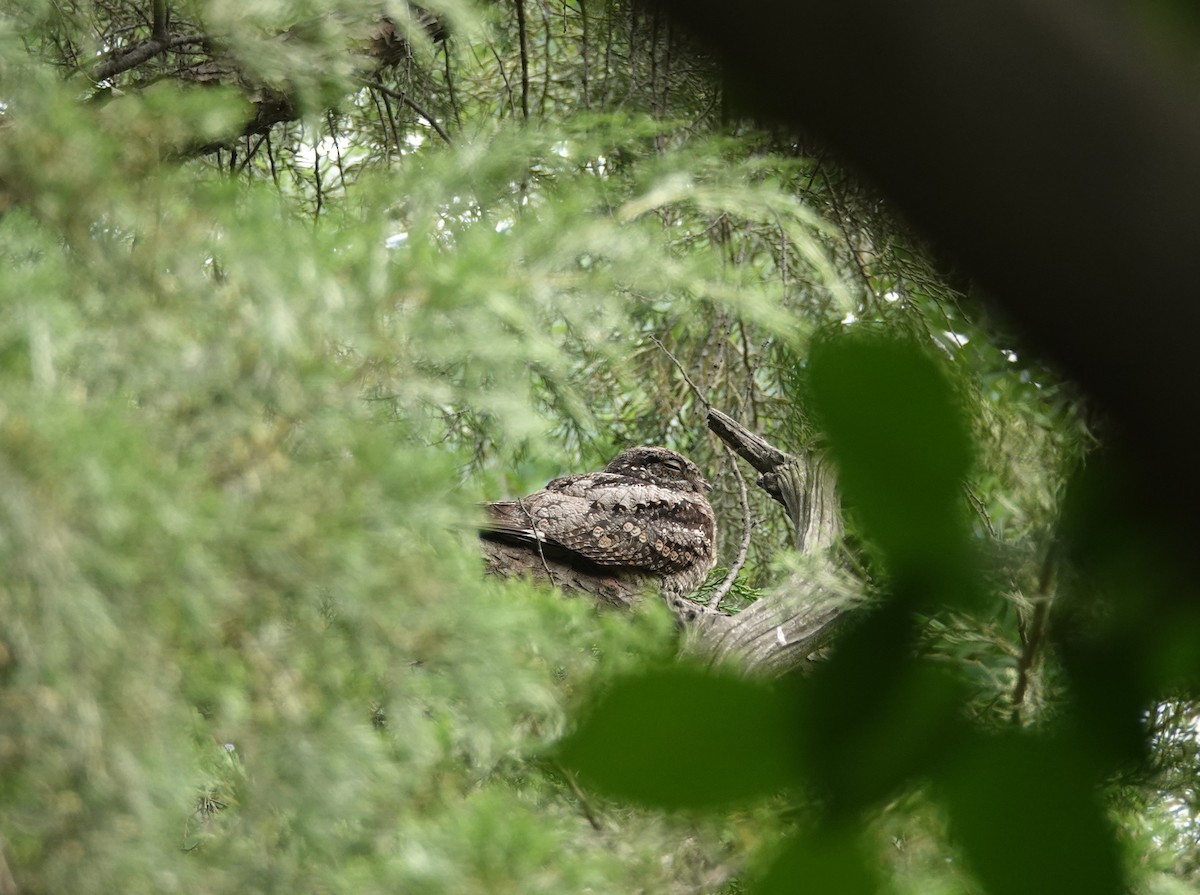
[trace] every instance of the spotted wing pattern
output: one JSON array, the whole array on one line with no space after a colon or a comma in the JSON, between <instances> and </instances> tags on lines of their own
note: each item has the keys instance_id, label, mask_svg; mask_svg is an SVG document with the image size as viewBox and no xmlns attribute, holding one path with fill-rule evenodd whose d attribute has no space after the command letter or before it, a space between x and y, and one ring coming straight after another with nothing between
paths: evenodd
<instances>
[{"instance_id":1,"label":"spotted wing pattern","mask_svg":"<svg viewBox=\"0 0 1200 895\"><path fill-rule=\"evenodd\" d=\"M681 455L663 448L642 447L625 452L601 472L568 476L551 481L544 489L522 499L488 504L484 536L528 543L531 550L553 550L557 559L564 552L601 567L635 571L660 578L665 592L684 595L698 586L714 563L715 524L712 509L703 494L710 488L696 466Z\"/></svg>"}]
</instances>

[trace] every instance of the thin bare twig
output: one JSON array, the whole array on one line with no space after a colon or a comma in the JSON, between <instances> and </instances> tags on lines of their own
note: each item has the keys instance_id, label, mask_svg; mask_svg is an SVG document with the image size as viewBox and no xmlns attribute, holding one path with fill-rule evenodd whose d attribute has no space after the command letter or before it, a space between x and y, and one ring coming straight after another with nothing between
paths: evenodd
<instances>
[{"instance_id":1,"label":"thin bare twig","mask_svg":"<svg viewBox=\"0 0 1200 895\"><path fill-rule=\"evenodd\" d=\"M987 508L982 499L972 486L968 483L964 482L962 486L964 492L971 507L977 516L983 523L992 539L998 539L999 535L987 511Z\"/></svg>"},{"instance_id":2,"label":"thin bare twig","mask_svg":"<svg viewBox=\"0 0 1200 895\"><path fill-rule=\"evenodd\" d=\"M754 524L751 515L747 486L738 466L737 457L728 445L723 445L737 480L743 520L743 534L738 553L730 567L726 576L709 601L707 606L714 611L719 610L721 602L728 594L745 564L751 540L751 534Z\"/></svg>"},{"instance_id":3,"label":"thin bare twig","mask_svg":"<svg viewBox=\"0 0 1200 895\"><path fill-rule=\"evenodd\" d=\"M530 525L542 564L548 580L551 584L557 586L554 576L549 566L544 553L542 541L542 536L532 515L524 503L522 498L517 498L517 503Z\"/></svg>"},{"instance_id":4,"label":"thin bare twig","mask_svg":"<svg viewBox=\"0 0 1200 895\"><path fill-rule=\"evenodd\" d=\"M242 161L238 169L239 174L245 171L248 166L256 155L261 147L266 143L269 133L260 136L258 140L253 146L249 148L245 157ZM247 141L250 139L247 136Z\"/></svg>"},{"instance_id":5,"label":"thin bare twig","mask_svg":"<svg viewBox=\"0 0 1200 895\"><path fill-rule=\"evenodd\" d=\"M442 47L444 62L444 68L445 82L447 86L449 99L454 116L456 126L461 129L461 120L459 108L454 87L454 81L451 75L451 71L449 55L449 42L443 42Z\"/></svg>"},{"instance_id":6,"label":"thin bare twig","mask_svg":"<svg viewBox=\"0 0 1200 895\"><path fill-rule=\"evenodd\" d=\"M554 40L552 34L552 24L544 0L537 5L542 15L544 31L544 76L538 108L539 117L544 118L546 114L546 107L551 86L553 82L552 71L552 49L554 45Z\"/></svg>"},{"instance_id":7,"label":"thin bare twig","mask_svg":"<svg viewBox=\"0 0 1200 895\"><path fill-rule=\"evenodd\" d=\"M663 351L676 367L700 404L707 411L710 405L699 388L693 381L681 363L665 345L656 337L652 335L649 338L659 349Z\"/></svg>"},{"instance_id":8,"label":"thin bare twig","mask_svg":"<svg viewBox=\"0 0 1200 895\"><path fill-rule=\"evenodd\" d=\"M583 107L586 111L590 107L589 74L589 44L588 21L586 6L586 0L579 0L578 6L581 29L580 49L582 66L581 79L582 101Z\"/></svg>"},{"instance_id":9,"label":"thin bare twig","mask_svg":"<svg viewBox=\"0 0 1200 895\"><path fill-rule=\"evenodd\" d=\"M322 178L321 167L321 154L319 150L319 144L314 144L313 161L313 175L315 191L316 204L314 214L313 223L315 227L318 222L324 206L325 197Z\"/></svg>"},{"instance_id":10,"label":"thin bare twig","mask_svg":"<svg viewBox=\"0 0 1200 895\"><path fill-rule=\"evenodd\" d=\"M512 85L505 68L503 61L501 57L495 48L489 45L489 49L496 61L499 73L504 83L509 109L515 119L516 114L516 109Z\"/></svg>"},{"instance_id":11,"label":"thin bare twig","mask_svg":"<svg viewBox=\"0 0 1200 895\"><path fill-rule=\"evenodd\" d=\"M264 135L266 152L269 163L272 180L277 188L279 185L279 180L273 148L270 137L270 130Z\"/></svg>"},{"instance_id":12,"label":"thin bare twig","mask_svg":"<svg viewBox=\"0 0 1200 895\"><path fill-rule=\"evenodd\" d=\"M603 828L598 818L593 810L587 797L571 772L555 759L552 764L566 782L579 802L585 816L594 830L601 832Z\"/></svg>"},{"instance_id":13,"label":"thin bare twig","mask_svg":"<svg viewBox=\"0 0 1200 895\"><path fill-rule=\"evenodd\" d=\"M429 124L448 145L453 145L453 141L449 134L435 118L402 92L388 87L377 80L363 79L359 82L371 89L376 90L387 96L402 102L414 111Z\"/></svg>"}]
</instances>

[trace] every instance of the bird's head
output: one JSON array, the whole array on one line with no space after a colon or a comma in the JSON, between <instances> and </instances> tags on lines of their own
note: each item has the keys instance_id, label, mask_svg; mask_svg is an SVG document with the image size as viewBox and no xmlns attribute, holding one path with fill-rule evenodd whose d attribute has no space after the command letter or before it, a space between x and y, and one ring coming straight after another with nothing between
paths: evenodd
<instances>
[{"instance_id":1,"label":"bird's head","mask_svg":"<svg viewBox=\"0 0 1200 895\"><path fill-rule=\"evenodd\" d=\"M704 494L712 488L697 466L686 457L670 449L653 446L639 446L625 451L612 460L605 468L605 472L623 475L660 486Z\"/></svg>"}]
</instances>

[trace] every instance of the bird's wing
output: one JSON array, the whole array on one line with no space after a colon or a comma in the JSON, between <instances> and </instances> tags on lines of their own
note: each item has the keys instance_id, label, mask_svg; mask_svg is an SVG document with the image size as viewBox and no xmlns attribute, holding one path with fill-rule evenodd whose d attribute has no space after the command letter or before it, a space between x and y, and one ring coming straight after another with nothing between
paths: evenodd
<instances>
[{"instance_id":1,"label":"bird's wing","mask_svg":"<svg viewBox=\"0 0 1200 895\"><path fill-rule=\"evenodd\" d=\"M485 504L486 519L482 526L483 533L532 544L555 545L573 550L569 545L580 538L576 529L584 525L591 502L578 496L541 491L520 500L500 501Z\"/></svg>"},{"instance_id":2,"label":"bird's wing","mask_svg":"<svg viewBox=\"0 0 1200 895\"><path fill-rule=\"evenodd\" d=\"M484 532L534 545L561 547L599 565L631 567L662 574L678 571L711 554L712 519L683 494L616 475L597 473L554 480L546 489L521 500L488 504Z\"/></svg>"}]
</instances>

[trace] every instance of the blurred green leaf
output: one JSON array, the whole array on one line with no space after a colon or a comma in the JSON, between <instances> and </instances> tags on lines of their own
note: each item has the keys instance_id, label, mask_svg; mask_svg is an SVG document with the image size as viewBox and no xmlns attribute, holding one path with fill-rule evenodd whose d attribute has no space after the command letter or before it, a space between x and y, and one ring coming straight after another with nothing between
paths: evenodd
<instances>
[{"instance_id":1,"label":"blurred green leaf","mask_svg":"<svg viewBox=\"0 0 1200 895\"><path fill-rule=\"evenodd\" d=\"M1116 895L1129 891L1120 865L1114 834L1097 801L1097 786L1088 764L1079 761L1078 744L1065 739L1011 732L976 736L971 747L940 775L940 790L949 808L952 834L964 850L969 864L991 895L1060 895L1064 892L1086 892L1090 895Z\"/></svg>"},{"instance_id":2,"label":"blurred green leaf","mask_svg":"<svg viewBox=\"0 0 1200 895\"><path fill-rule=\"evenodd\" d=\"M746 802L783 791L796 783L799 755L794 706L781 689L756 681L685 668L670 668L621 679L609 687L583 715L575 731L562 742L559 755L564 764L578 773L582 781L609 795L669 809L704 809ZM713 764L713 756L725 756L718 770Z\"/></svg>"},{"instance_id":3,"label":"blurred green leaf","mask_svg":"<svg viewBox=\"0 0 1200 895\"><path fill-rule=\"evenodd\" d=\"M867 533L885 553L897 586L918 603L969 603L977 597L979 583L966 533L960 493L973 456L965 416L947 378L927 353L910 343L878 336L853 333L816 344L810 363L811 394L817 419L827 436L840 473L840 487Z\"/></svg>"},{"instance_id":4,"label":"blurred green leaf","mask_svg":"<svg viewBox=\"0 0 1200 895\"><path fill-rule=\"evenodd\" d=\"M838 652L805 683L798 709L803 738L806 777L834 816L851 817L923 779L958 750L966 730L961 716L966 699L964 688L951 669L915 660L909 655L908 623L903 607L895 604L878 611L840 644Z\"/></svg>"},{"instance_id":5,"label":"blurred green leaf","mask_svg":"<svg viewBox=\"0 0 1200 895\"><path fill-rule=\"evenodd\" d=\"M815 831L796 834L785 841L779 853L761 879L754 883L750 891L755 895L788 895L810 892L832 895L875 895L884 890L876 859L860 840L858 832L852 826L839 826Z\"/></svg>"}]
</instances>

